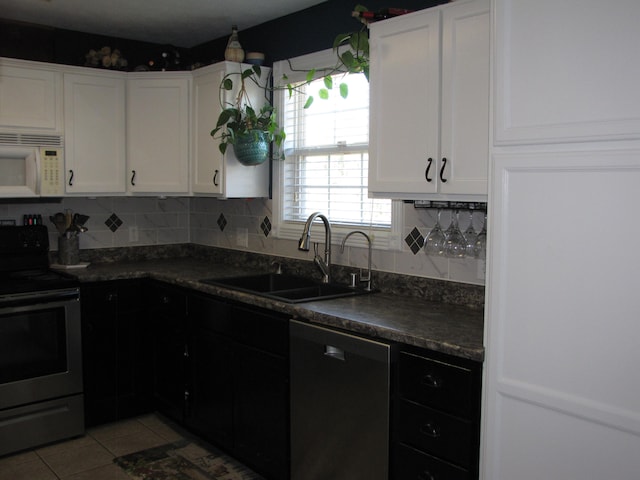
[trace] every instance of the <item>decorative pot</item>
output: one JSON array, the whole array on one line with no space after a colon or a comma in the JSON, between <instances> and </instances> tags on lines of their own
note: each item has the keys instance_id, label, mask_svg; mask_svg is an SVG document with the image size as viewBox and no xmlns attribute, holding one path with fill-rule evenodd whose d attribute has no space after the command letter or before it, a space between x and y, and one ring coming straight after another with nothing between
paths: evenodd
<instances>
[{"instance_id":1,"label":"decorative pot","mask_svg":"<svg viewBox=\"0 0 640 480\"><path fill-rule=\"evenodd\" d=\"M269 158L270 150L270 143L267 137L267 132L256 130L252 130L243 135L238 135L233 146L234 152L237 159L240 163L246 166L255 166L263 163Z\"/></svg>"}]
</instances>

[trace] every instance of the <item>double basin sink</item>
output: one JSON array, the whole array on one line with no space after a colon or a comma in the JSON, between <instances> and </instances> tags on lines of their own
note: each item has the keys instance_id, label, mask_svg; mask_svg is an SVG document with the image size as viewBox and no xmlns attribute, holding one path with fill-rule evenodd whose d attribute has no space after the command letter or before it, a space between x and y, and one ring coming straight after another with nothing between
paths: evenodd
<instances>
[{"instance_id":1,"label":"double basin sink","mask_svg":"<svg viewBox=\"0 0 640 480\"><path fill-rule=\"evenodd\" d=\"M297 303L354 296L372 292L364 289L331 283L327 284L316 282L307 278L292 275L272 273L259 274L234 277L205 279L199 281L203 283L227 288L290 303Z\"/></svg>"}]
</instances>

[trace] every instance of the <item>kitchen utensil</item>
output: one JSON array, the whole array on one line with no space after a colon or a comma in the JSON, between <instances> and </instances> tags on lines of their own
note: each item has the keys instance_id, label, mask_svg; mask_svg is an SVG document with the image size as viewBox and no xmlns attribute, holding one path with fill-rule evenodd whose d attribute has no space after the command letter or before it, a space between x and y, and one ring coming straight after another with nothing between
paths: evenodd
<instances>
[{"instance_id":1,"label":"kitchen utensil","mask_svg":"<svg viewBox=\"0 0 640 480\"><path fill-rule=\"evenodd\" d=\"M59 212L50 217L50 220L55 226L57 230L60 235L64 235L67 227L66 226L66 218L64 213L60 212Z\"/></svg>"},{"instance_id":2,"label":"kitchen utensil","mask_svg":"<svg viewBox=\"0 0 640 480\"><path fill-rule=\"evenodd\" d=\"M83 225L88 221L90 217L86 215L76 213L73 219L73 223L79 226Z\"/></svg>"},{"instance_id":3,"label":"kitchen utensil","mask_svg":"<svg viewBox=\"0 0 640 480\"><path fill-rule=\"evenodd\" d=\"M73 217L72 212L70 209L66 209L68 210L65 210L65 225L66 229L70 229L68 228L72 225Z\"/></svg>"}]
</instances>

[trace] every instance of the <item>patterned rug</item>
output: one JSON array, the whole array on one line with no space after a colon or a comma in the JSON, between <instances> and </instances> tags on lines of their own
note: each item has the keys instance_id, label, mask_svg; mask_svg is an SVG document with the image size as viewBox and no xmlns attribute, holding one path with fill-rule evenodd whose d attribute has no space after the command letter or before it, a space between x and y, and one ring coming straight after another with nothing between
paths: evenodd
<instances>
[{"instance_id":1,"label":"patterned rug","mask_svg":"<svg viewBox=\"0 0 640 480\"><path fill-rule=\"evenodd\" d=\"M264 480L261 476L219 451L215 450L208 446L206 450L199 445L188 440L181 440L176 442L129 454L113 460L120 467L132 478L138 480Z\"/></svg>"}]
</instances>

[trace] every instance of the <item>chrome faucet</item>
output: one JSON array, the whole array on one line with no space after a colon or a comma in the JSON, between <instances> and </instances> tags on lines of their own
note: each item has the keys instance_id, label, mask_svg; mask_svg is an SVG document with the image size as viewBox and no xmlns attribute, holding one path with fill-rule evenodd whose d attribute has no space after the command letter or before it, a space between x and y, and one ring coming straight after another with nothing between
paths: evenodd
<instances>
[{"instance_id":1,"label":"chrome faucet","mask_svg":"<svg viewBox=\"0 0 640 480\"><path fill-rule=\"evenodd\" d=\"M368 243L368 264L366 276L360 273L360 282L366 282L366 286L365 289L369 292L372 288L372 275L371 271L372 255L372 242L369 236L365 232L357 230L358 231L352 231L347 234L343 240L341 244L341 252L344 252L344 248L347 240L351 235L356 234L360 234L364 236ZM355 272L353 275L356 276Z\"/></svg>"},{"instance_id":2,"label":"chrome faucet","mask_svg":"<svg viewBox=\"0 0 640 480\"><path fill-rule=\"evenodd\" d=\"M306 221L302 235L299 242L298 249L302 251L309 251L309 247L311 236L311 227L316 218L319 218L323 221L325 229L325 245L324 260L318 253L318 247L317 242L314 246L314 264L316 264L323 274L323 283L330 283L331 279L331 225L327 217L319 212L315 212L310 215Z\"/></svg>"}]
</instances>

